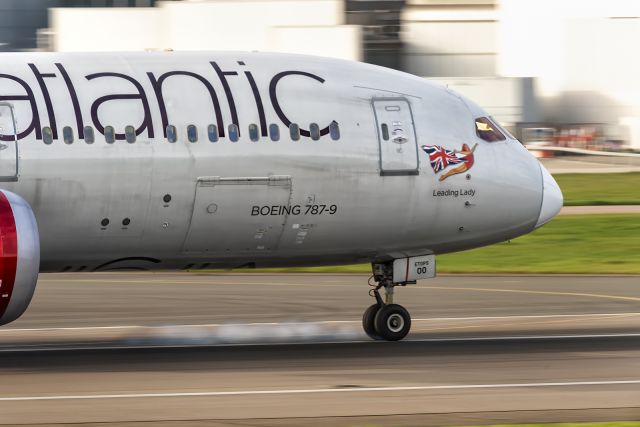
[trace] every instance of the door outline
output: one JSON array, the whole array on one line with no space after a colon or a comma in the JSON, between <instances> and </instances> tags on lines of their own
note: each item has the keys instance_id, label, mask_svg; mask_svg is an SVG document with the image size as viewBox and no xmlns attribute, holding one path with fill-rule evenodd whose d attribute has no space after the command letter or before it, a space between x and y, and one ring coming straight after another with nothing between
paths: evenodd
<instances>
[{"instance_id":1,"label":"door outline","mask_svg":"<svg viewBox=\"0 0 640 427\"><path fill-rule=\"evenodd\" d=\"M17 133L17 129L15 117L14 109L12 104L7 102L0 102L0 107L7 107L11 115L11 122L13 130L13 142L15 149L15 175L0 175L0 181L5 182L13 182L18 181L19 171L19 153ZM0 147L4 145L6 147L5 143L10 145L11 140L7 141L0 141Z\"/></svg>"},{"instance_id":2,"label":"door outline","mask_svg":"<svg viewBox=\"0 0 640 427\"><path fill-rule=\"evenodd\" d=\"M293 192L292 185L292 177L289 175L272 175L264 177L236 177L202 176L197 178L196 183L190 221L182 246L182 253L199 254L213 254L217 251L225 252L219 248L214 251L207 249L190 249L189 246L196 246L191 240L192 234L196 230L193 228L196 223L197 208L198 202L198 190L203 187L214 188L223 188L231 186L254 187L258 188L266 186L273 188L280 188L286 190L286 204L290 205ZM247 251L241 250L237 253L249 254L250 253L272 253L277 251L284 233L289 215L287 213L281 221L276 221L275 224L280 229L275 240L270 247L256 247L256 249ZM218 207L216 204L216 211Z\"/></svg>"},{"instance_id":3,"label":"door outline","mask_svg":"<svg viewBox=\"0 0 640 427\"><path fill-rule=\"evenodd\" d=\"M371 99L371 105L374 115L376 127L376 132L378 139L379 156L378 161L381 176L395 176L418 175L419 171L420 163L418 138L415 126L415 122L410 101L405 97L375 97ZM380 129L381 124L379 121L375 103L381 101L402 101L406 103L411 121L411 128L413 132L415 147L416 168L412 169L400 169L384 170L382 163L383 159L382 142L383 140Z\"/></svg>"}]
</instances>

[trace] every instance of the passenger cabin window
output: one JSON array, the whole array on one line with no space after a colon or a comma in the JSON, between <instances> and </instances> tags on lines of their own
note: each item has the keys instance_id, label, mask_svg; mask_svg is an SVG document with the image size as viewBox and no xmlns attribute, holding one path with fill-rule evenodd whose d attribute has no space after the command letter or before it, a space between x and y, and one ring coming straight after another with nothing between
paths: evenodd
<instances>
[{"instance_id":1,"label":"passenger cabin window","mask_svg":"<svg viewBox=\"0 0 640 427\"><path fill-rule=\"evenodd\" d=\"M52 131L50 127L44 127L43 130L43 142L47 145L48 145L52 144L53 140Z\"/></svg>"},{"instance_id":2,"label":"passenger cabin window","mask_svg":"<svg viewBox=\"0 0 640 427\"><path fill-rule=\"evenodd\" d=\"M300 130L298 124L294 123L291 123L289 127L290 135L291 139L294 141L298 141L300 138Z\"/></svg>"},{"instance_id":3,"label":"passenger cabin window","mask_svg":"<svg viewBox=\"0 0 640 427\"><path fill-rule=\"evenodd\" d=\"M177 140L177 134L175 126L171 125L168 125L166 129L167 140L171 143L175 143Z\"/></svg>"},{"instance_id":4,"label":"passenger cabin window","mask_svg":"<svg viewBox=\"0 0 640 427\"><path fill-rule=\"evenodd\" d=\"M237 125L235 124L230 124L228 128L229 134L229 139L233 142L237 142L239 138L239 130Z\"/></svg>"},{"instance_id":5,"label":"passenger cabin window","mask_svg":"<svg viewBox=\"0 0 640 427\"><path fill-rule=\"evenodd\" d=\"M250 124L249 127L249 136L251 140L251 141L256 142L259 140L259 136L258 127L256 124Z\"/></svg>"},{"instance_id":6,"label":"passenger cabin window","mask_svg":"<svg viewBox=\"0 0 640 427\"><path fill-rule=\"evenodd\" d=\"M187 128L187 134L189 142L193 143L197 142L198 138L197 131L197 127L194 125L189 125Z\"/></svg>"},{"instance_id":7,"label":"passenger cabin window","mask_svg":"<svg viewBox=\"0 0 640 427\"><path fill-rule=\"evenodd\" d=\"M320 129L318 124L316 123L311 123L310 126L310 135L312 139L312 140L316 141L320 139Z\"/></svg>"},{"instance_id":8,"label":"passenger cabin window","mask_svg":"<svg viewBox=\"0 0 640 427\"><path fill-rule=\"evenodd\" d=\"M338 123L336 121L332 121L330 125L329 124L329 129L330 135L332 140L339 140L340 138L340 132Z\"/></svg>"},{"instance_id":9,"label":"passenger cabin window","mask_svg":"<svg viewBox=\"0 0 640 427\"><path fill-rule=\"evenodd\" d=\"M382 139L385 141L389 140L389 132L388 125L385 123L384 122L381 126Z\"/></svg>"},{"instance_id":10,"label":"passenger cabin window","mask_svg":"<svg viewBox=\"0 0 640 427\"><path fill-rule=\"evenodd\" d=\"M125 138L128 143L135 143L136 139L135 129L133 126L129 125L125 127Z\"/></svg>"},{"instance_id":11,"label":"passenger cabin window","mask_svg":"<svg viewBox=\"0 0 640 427\"><path fill-rule=\"evenodd\" d=\"M115 141L115 131L113 127L114 126L106 126L104 130L105 139L108 144L113 144Z\"/></svg>"},{"instance_id":12,"label":"passenger cabin window","mask_svg":"<svg viewBox=\"0 0 640 427\"><path fill-rule=\"evenodd\" d=\"M498 130L497 126L490 121L487 117L481 117L475 119L476 132L477 136L485 141L490 142L504 141L506 138L504 134Z\"/></svg>"},{"instance_id":13,"label":"passenger cabin window","mask_svg":"<svg viewBox=\"0 0 640 427\"><path fill-rule=\"evenodd\" d=\"M85 126L84 129L84 139L87 144L92 144L95 142L95 138L94 131L92 126Z\"/></svg>"},{"instance_id":14,"label":"passenger cabin window","mask_svg":"<svg viewBox=\"0 0 640 427\"><path fill-rule=\"evenodd\" d=\"M72 144L74 140L74 137L72 128L66 125L63 129L63 139L66 144Z\"/></svg>"},{"instance_id":15,"label":"passenger cabin window","mask_svg":"<svg viewBox=\"0 0 640 427\"><path fill-rule=\"evenodd\" d=\"M211 125L208 126L208 137L210 142L217 142L219 137L218 136L218 131L216 125L211 124Z\"/></svg>"},{"instance_id":16,"label":"passenger cabin window","mask_svg":"<svg viewBox=\"0 0 640 427\"><path fill-rule=\"evenodd\" d=\"M280 138L279 127L277 124L270 124L269 127L269 131L270 139L273 141L279 141Z\"/></svg>"}]
</instances>

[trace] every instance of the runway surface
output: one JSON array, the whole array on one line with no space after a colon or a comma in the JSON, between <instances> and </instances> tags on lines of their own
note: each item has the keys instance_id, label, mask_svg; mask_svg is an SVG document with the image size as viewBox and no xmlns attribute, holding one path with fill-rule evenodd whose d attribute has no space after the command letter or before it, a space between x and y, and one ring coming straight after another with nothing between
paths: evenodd
<instances>
[{"instance_id":1,"label":"runway surface","mask_svg":"<svg viewBox=\"0 0 640 427\"><path fill-rule=\"evenodd\" d=\"M640 205L599 205L597 206L565 206L560 210L560 215L607 214L640 214Z\"/></svg>"},{"instance_id":2,"label":"runway surface","mask_svg":"<svg viewBox=\"0 0 640 427\"><path fill-rule=\"evenodd\" d=\"M21 320L0 329L0 424L79 424L106 423L112 425L347 425L466 425L476 423L621 420L640 419L640 277L588 276L503 276L493 277L447 276L396 290L396 300L410 309L415 323L407 341L397 343L371 342L360 332L360 315L372 301L368 296L365 275L310 275L101 273L42 275L33 305Z\"/></svg>"},{"instance_id":3,"label":"runway surface","mask_svg":"<svg viewBox=\"0 0 640 427\"><path fill-rule=\"evenodd\" d=\"M565 155L551 158L543 158L539 159L548 171L553 174L568 173L617 173L640 172L640 159L638 156L632 157L620 157L598 156L586 155L588 156L569 156Z\"/></svg>"}]
</instances>

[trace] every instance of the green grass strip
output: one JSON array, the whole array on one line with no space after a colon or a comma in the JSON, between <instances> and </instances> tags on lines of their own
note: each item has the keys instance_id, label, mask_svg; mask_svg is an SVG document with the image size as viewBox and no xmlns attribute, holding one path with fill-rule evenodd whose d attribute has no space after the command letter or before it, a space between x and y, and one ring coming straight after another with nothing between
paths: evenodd
<instances>
[{"instance_id":1,"label":"green grass strip","mask_svg":"<svg viewBox=\"0 0 640 427\"><path fill-rule=\"evenodd\" d=\"M442 273L508 273L529 274L556 273L579 274L640 274L640 215L612 214L610 215L574 215L560 216L534 232L511 241L473 250L437 256L437 272ZM372 272L368 264L317 267L305 268L286 268L251 270L247 271L282 272L368 273Z\"/></svg>"},{"instance_id":2,"label":"green grass strip","mask_svg":"<svg viewBox=\"0 0 640 427\"><path fill-rule=\"evenodd\" d=\"M555 273L598 274L602 273L633 274L640 273L640 215L576 215L559 217L534 232L508 242L464 252L444 255L437 259L437 267L439 272L464 273Z\"/></svg>"},{"instance_id":3,"label":"green grass strip","mask_svg":"<svg viewBox=\"0 0 640 427\"><path fill-rule=\"evenodd\" d=\"M589 174L585 173L555 174L554 177L562 190L564 197L564 205L569 206L596 205L640 205L640 173L634 172L632 173L608 173L604 174L594 173Z\"/></svg>"},{"instance_id":4,"label":"green grass strip","mask_svg":"<svg viewBox=\"0 0 640 427\"><path fill-rule=\"evenodd\" d=\"M568 423L536 424L503 424L499 425L481 426L484 427L640 427L640 421L618 421L616 422L607 422L585 423ZM471 426L465 426L468 427L473 427Z\"/></svg>"}]
</instances>

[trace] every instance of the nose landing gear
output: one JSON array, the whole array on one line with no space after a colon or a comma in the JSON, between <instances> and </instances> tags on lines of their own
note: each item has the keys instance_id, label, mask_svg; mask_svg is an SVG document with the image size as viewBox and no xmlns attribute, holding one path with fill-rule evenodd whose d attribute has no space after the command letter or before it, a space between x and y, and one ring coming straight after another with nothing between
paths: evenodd
<instances>
[{"instance_id":1,"label":"nose landing gear","mask_svg":"<svg viewBox=\"0 0 640 427\"><path fill-rule=\"evenodd\" d=\"M411 318L409 312L402 306L393 302L394 292L394 286L405 286L409 282L401 283L393 283L392 265L388 264L373 264L374 275L373 277L377 284L374 288L370 290L370 295L376 299L376 303L367 308L363 316L363 328L366 334L370 337L377 340L397 341L403 339L409 332L411 325ZM385 299L382 298L379 291L383 287L385 291Z\"/></svg>"}]
</instances>

